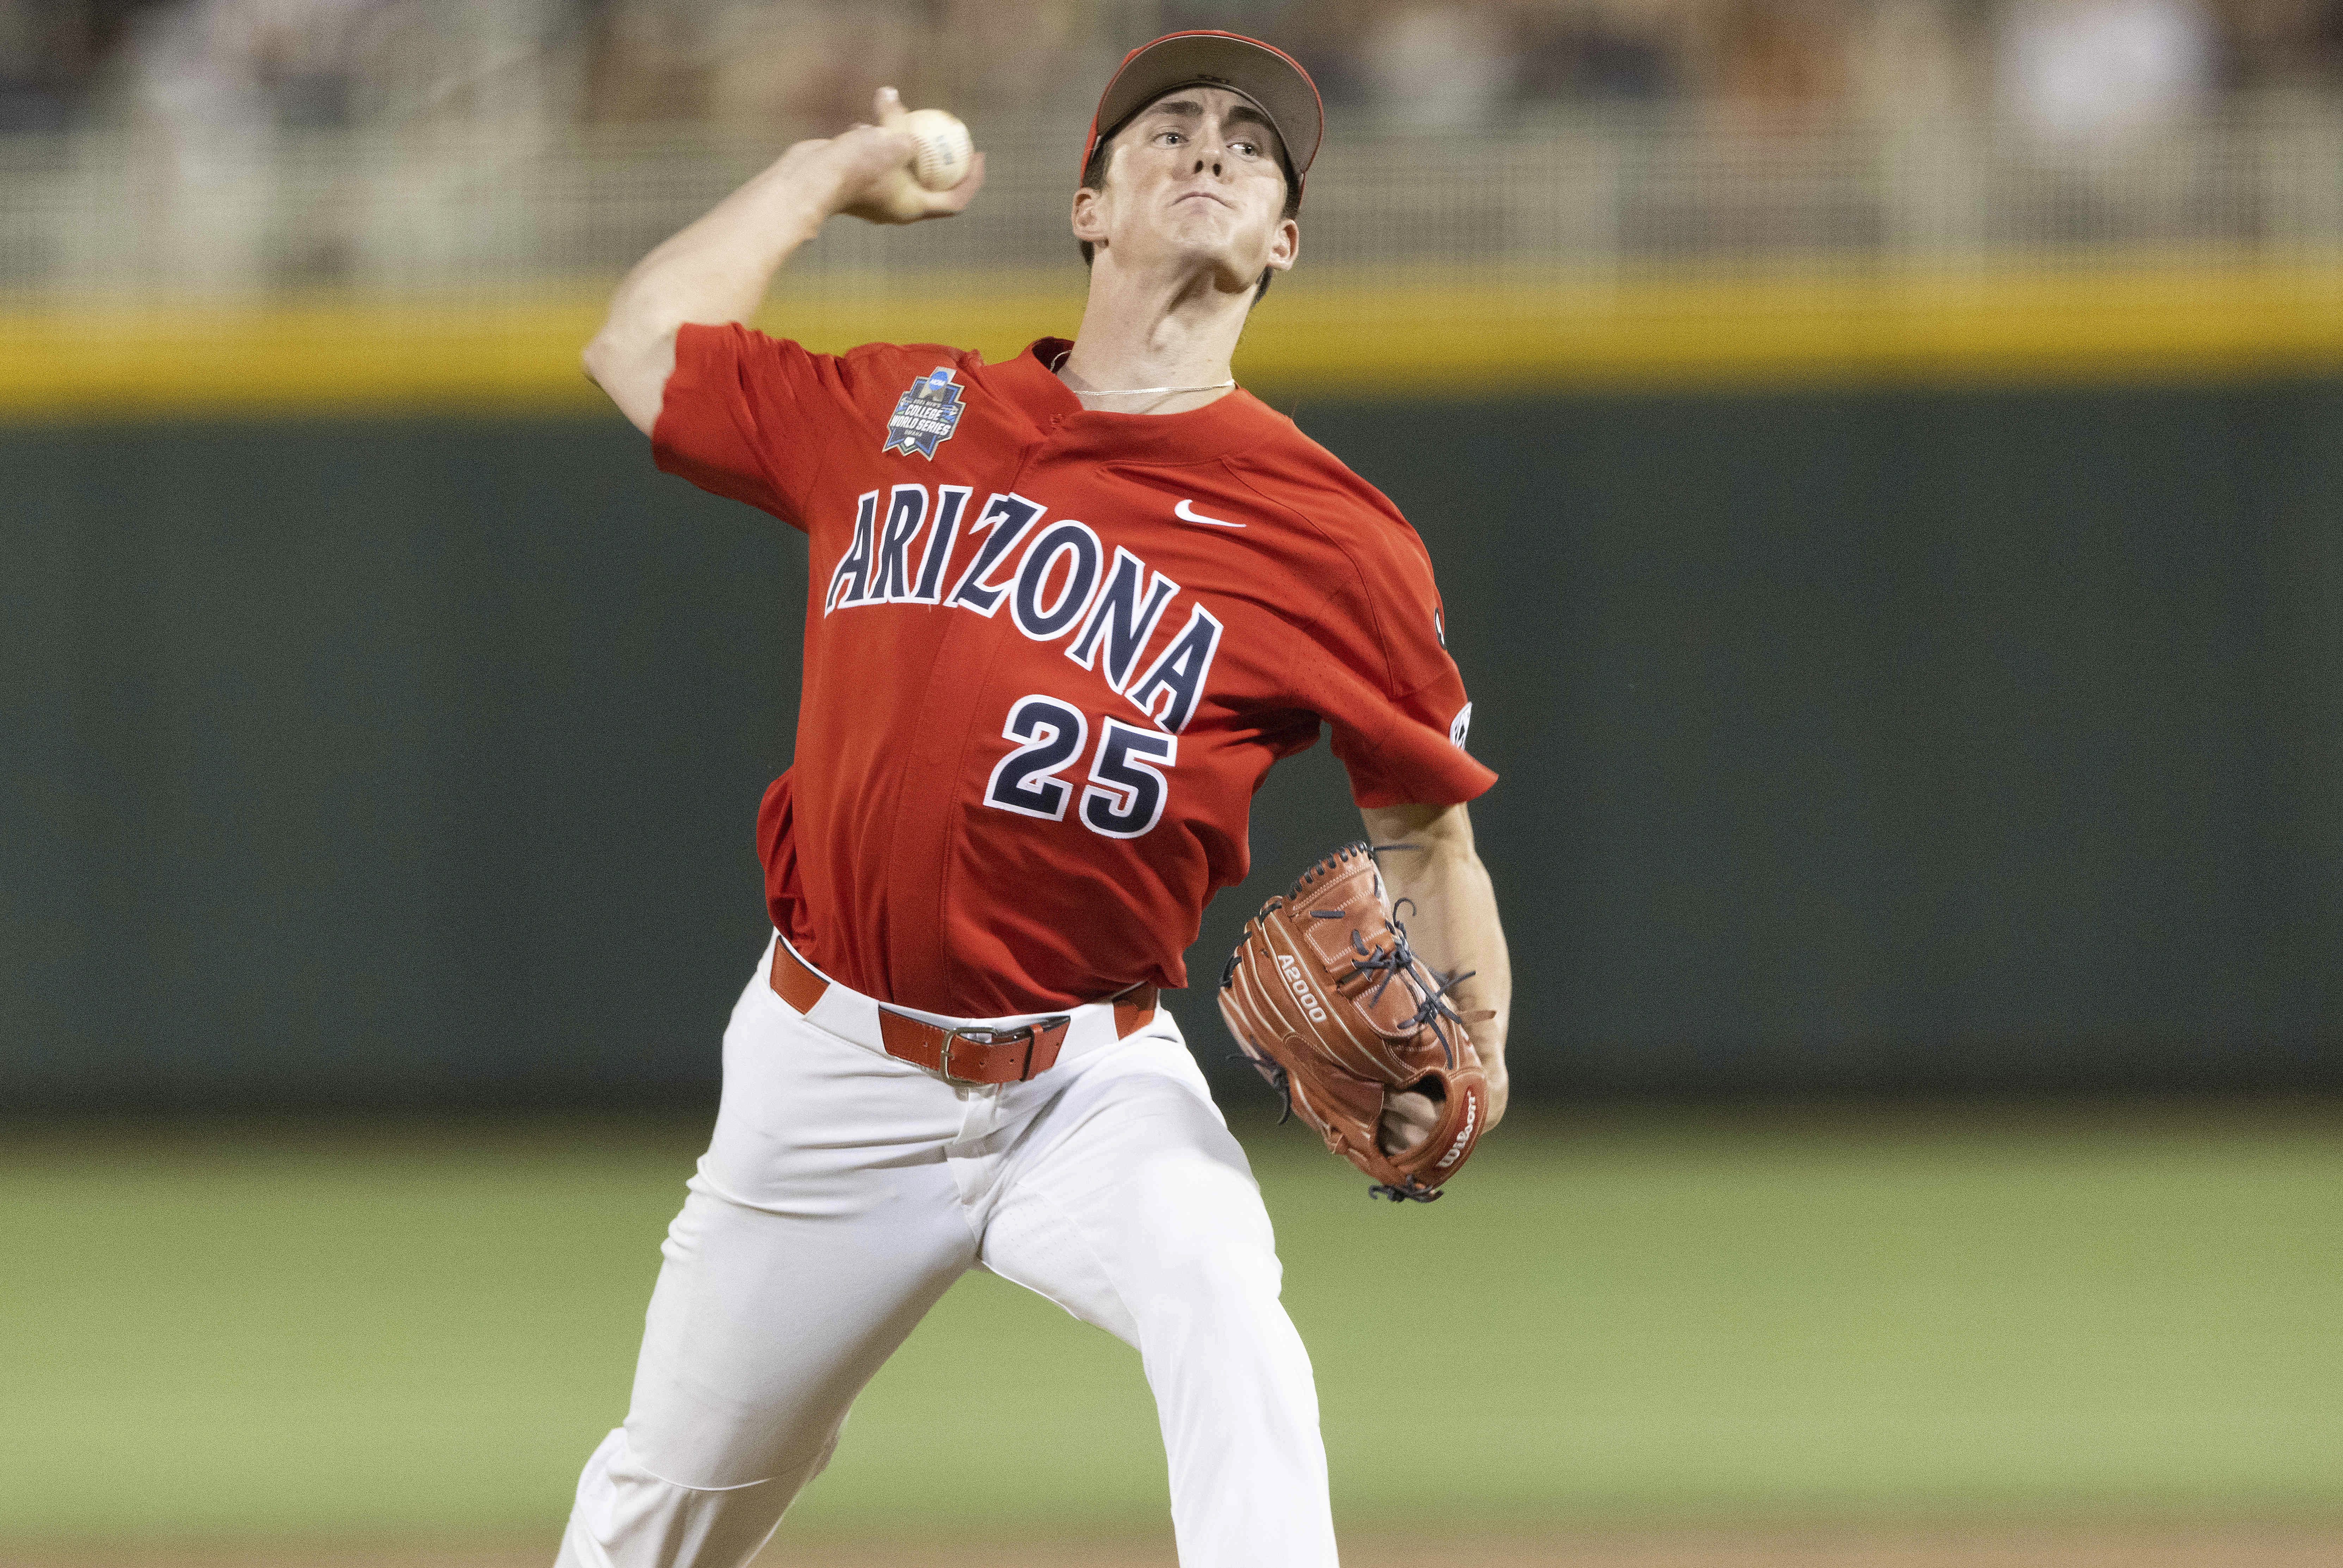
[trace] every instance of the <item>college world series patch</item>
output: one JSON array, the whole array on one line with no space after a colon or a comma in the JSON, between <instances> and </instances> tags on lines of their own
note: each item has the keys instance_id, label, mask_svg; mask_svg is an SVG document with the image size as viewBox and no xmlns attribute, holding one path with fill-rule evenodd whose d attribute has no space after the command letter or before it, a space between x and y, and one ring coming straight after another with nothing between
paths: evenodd
<instances>
[{"instance_id":1,"label":"college world series patch","mask_svg":"<svg viewBox=\"0 0 2343 1568\"><path fill-rule=\"evenodd\" d=\"M951 366L944 365L915 381L900 398L887 426L888 437L880 451L899 451L905 455L916 453L932 461L939 445L952 435L965 408L961 386L954 382Z\"/></svg>"}]
</instances>

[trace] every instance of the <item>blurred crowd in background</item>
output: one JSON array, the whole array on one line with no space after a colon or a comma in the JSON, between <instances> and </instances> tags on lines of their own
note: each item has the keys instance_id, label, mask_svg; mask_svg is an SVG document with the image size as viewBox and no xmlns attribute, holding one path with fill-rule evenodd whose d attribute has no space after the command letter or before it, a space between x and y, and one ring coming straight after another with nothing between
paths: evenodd
<instances>
[{"instance_id":1,"label":"blurred crowd in background","mask_svg":"<svg viewBox=\"0 0 2343 1568\"><path fill-rule=\"evenodd\" d=\"M415 290L611 275L719 199L789 142L862 118L879 85L961 113L989 153L987 196L963 222L880 236L838 225L803 265L868 281L921 268L1063 266L1066 173L1099 88L1123 51L1166 30L1223 25L1277 42L1310 65L1338 129L1313 172L1312 274L1335 265L1586 267L1759 256L1948 260L2119 246L2331 254L2343 246L2343 0L0 0L0 289L239 289L318 286Z\"/></svg>"},{"instance_id":2,"label":"blurred crowd in background","mask_svg":"<svg viewBox=\"0 0 2343 1568\"><path fill-rule=\"evenodd\" d=\"M1228 26L1279 42L1309 65L1332 108L1419 129L1490 130L1521 118L1599 111L1713 117L1757 133L1865 118L1986 113L2054 141L2116 138L2260 95L2343 93L2343 0L0 0L0 130L361 127L522 117L548 126L683 122L791 135L856 119L880 82L977 118L1083 111L1119 52L1159 30Z\"/></svg>"}]
</instances>

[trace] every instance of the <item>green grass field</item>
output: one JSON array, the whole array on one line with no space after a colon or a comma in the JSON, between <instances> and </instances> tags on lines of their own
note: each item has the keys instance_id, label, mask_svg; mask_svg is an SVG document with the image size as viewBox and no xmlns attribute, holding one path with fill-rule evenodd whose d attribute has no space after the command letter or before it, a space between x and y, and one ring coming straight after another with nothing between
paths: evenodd
<instances>
[{"instance_id":1,"label":"green grass field","mask_svg":"<svg viewBox=\"0 0 2343 1568\"><path fill-rule=\"evenodd\" d=\"M1521 1116L1491 1137L1447 1201L1430 1208L1377 1205L1301 1131L1239 1119L1279 1227L1291 1308L1317 1364L1339 1514L1353 1529L1518 1531L1623 1523L2328 1519L2343 1518L2343 1133L2329 1108L2266 1111ZM578 1463L623 1411L641 1312L700 1129L586 1121L522 1128L0 1129L0 1542L517 1539L557 1534ZM959 1286L863 1398L835 1466L807 1495L784 1534L920 1536L982 1523L992 1533L1161 1533L1165 1493L1151 1409L1134 1354L1019 1290L977 1276ZM1026 1490L995 1491L937 1457L956 1442L1025 1453Z\"/></svg>"}]
</instances>

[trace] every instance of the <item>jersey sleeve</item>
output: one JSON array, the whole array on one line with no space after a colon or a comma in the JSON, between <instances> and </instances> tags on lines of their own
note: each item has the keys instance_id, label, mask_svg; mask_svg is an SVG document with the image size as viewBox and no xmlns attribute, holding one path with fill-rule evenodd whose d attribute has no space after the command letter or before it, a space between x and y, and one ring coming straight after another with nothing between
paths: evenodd
<instances>
[{"instance_id":1,"label":"jersey sleeve","mask_svg":"<svg viewBox=\"0 0 2343 1568\"><path fill-rule=\"evenodd\" d=\"M893 403L913 374L904 367L915 362L924 373L939 353L958 358L950 349L870 345L840 356L816 353L733 322L719 326L687 324L677 332L676 360L651 436L657 466L709 491L759 508L804 530L807 505L828 455L866 438L877 448Z\"/></svg>"},{"instance_id":2,"label":"jersey sleeve","mask_svg":"<svg viewBox=\"0 0 2343 1568\"><path fill-rule=\"evenodd\" d=\"M1446 806L1476 799L1498 778L1465 750L1471 708L1459 669L1443 647L1443 612L1428 558L1414 534L1394 519L1380 526L1403 535L1385 548L1357 552L1355 579L1335 589L1321 614L1303 689L1332 730L1332 748L1348 771L1355 802L1365 809L1415 804Z\"/></svg>"}]
</instances>

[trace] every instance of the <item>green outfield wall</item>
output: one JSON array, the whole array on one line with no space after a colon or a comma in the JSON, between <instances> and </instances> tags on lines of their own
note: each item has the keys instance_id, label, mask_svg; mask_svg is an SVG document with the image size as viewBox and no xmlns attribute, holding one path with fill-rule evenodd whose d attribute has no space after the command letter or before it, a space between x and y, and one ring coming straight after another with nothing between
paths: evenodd
<instances>
[{"instance_id":1,"label":"green outfield wall","mask_svg":"<svg viewBox=\"0 0 2343 1568\"><path fill-rule=\"evenodd\" d=\"M1503 779L1473 812L1514 949L1519 1091L1547 1095L2069 1091L2343 1086L2343 381L2208 386L1564 394L1523 390L1483 402L1311 398L1296 417L1404 508L1432 547L1475 711L1472 746ZM0 1102L32 1105L636 1102L709 1095L722 1021L762 939L750 824L762 785L789 759L804 557L795 533L654 472L642 440L613 417L548 412L498 417L20 426L0 447ZM1246 908L1358 826L1322 746L1283 768L1259 799L1255 876L1209 916L1195 970L1209 979ZM1201 990L1175 1002L1201 1056L1220 1057L1217 1018Z\"/></svg>"}]
</instances>

